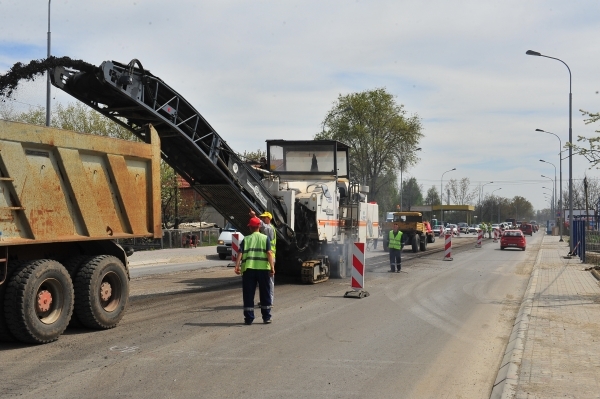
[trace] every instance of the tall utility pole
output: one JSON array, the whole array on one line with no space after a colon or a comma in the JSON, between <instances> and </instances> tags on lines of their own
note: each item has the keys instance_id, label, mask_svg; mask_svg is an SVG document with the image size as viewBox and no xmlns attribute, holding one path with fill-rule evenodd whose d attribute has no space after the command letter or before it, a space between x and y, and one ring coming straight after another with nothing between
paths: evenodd
<instances>
[{"instance_id":1,"label":"tall utility pole","mask_svg":"<svg viewBox=\"0 0 600 399\"><path fill-rule=\"evenodd\" d=\"M480 217L480 222L484 221L483 220L482 215L482 210L481 201L483 193L483 187L486 185L491 184L494 182L492 181L489 182L484 184L480 187L479 194L479 199Z\"/></svg>"},{"instance_id":2,"label":"tall utility pole","mask_svg":"<svg viewBox=\"0 0 600 399\"><path fill-rule=\"evenodd\" d=\"M443 210L443 178L446 173L456 170L456 168L454 168L444 172L441 177L440 186L440 204L441 222L442 226L444 226L443 223L444 219Z\"/></svg>"}]
</instances>

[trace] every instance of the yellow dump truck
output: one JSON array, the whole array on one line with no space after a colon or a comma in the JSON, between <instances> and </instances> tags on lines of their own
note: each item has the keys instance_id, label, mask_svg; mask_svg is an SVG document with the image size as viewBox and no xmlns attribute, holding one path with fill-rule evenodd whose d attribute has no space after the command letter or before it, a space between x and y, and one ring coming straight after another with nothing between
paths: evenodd
<instances>
[{"instance_id":1,"label":"yellow dump truck","mask_svg":"<svg viewBox=\"0 0 600 399\"><path fill-rule=\"evenodd\" d=\"M384 250L388 251L389 239L389 233L393 228L393 223L398 223L399 230L403 232L402 240L404 245L411 245L412 252L425 251L427 248L427 243L431 243L435 242L435 236L429 222L424 219L422 213L418 212L395 212L388 213L388 217L383 227Z\"/></svg>"},{"instance_id":2,"label":"yellow dump truck","mask_svg":"<svg viewBox=\"0 0 600 399\"><path fill-rule=\"evenodd\" d=\"M28 343L45 343L57 339L71 322L93 329L107 329L116 326L123 316L128 302L129 280L127 256L114 239L140 237L161 238L160 199L160 140L152 127L147 127L147 144L0 120L0 341L17 340Z\"/></svg>"}]
</instances>

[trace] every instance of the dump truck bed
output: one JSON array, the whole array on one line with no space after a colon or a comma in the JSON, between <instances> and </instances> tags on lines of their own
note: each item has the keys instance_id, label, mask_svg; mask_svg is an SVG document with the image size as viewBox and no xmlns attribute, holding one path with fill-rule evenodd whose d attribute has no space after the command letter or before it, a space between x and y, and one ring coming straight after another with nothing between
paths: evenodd
<instances>
[{"instance_id":1,"label":"dump truck bed","mask_svg":"<svg viewBox=\"0 0 600 399\"><path fill-rule=\"evenodd\" d=\"M160 199L160 140L153 128L148 127L150 143L135 142L57 129L0 120L0 246L35 243L43 243L139 237L152 237L157 238L161 236Z\"/></svg>"}]
</instances>

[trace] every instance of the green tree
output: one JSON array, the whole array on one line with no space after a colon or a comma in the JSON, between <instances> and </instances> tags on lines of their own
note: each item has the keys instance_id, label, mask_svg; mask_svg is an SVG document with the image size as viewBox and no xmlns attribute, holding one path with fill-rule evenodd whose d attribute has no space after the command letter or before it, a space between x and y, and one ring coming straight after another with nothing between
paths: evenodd
<instances>
[{"instance_id":1,"label":"green tree","mask_svg":"<svg viewBox=\"0 0 600 399\"><path fill-rule=\"evenodd\" d=\"M582 136L578 136L577 141L580 142L588 142L588 149L582 146L578 146L572 143L568 143L564 146L572 145L574 152L585 157L590 163L592 167L597 167L600 162L600 136L589 138ZM587 125L600 121L600 112L594 113L580 109L580 111L584 117L588 117L583 121ZM596 133L600 133L600 130L595 130Z\"/></svg>"},{"instance_id":2,"label":"green tree","mask_svg":"<svg viewBox=\"0 0 600 399\"><path fill-rule=\"evenodd\" d=\"M383 187L390 184L390 177L396 176L402 162L404 170L418 161L415 151L418 146L419 140L423 137L421 121L417 115L408 115L403 105L397 104L392 94L381 88L347 95L340 95L324 119L322 132L315 135L315 139L329 139L341 141L350 147L350 172L353 179L370 186L370 199L377 200Z\"/></svg>"},{"instance_id":3,"label":"green tree","mask_svg":"<svg viewBox=\"0 0 600 399\"><path fill-rule=\"evenodd\" d=\"M534 213L533 205L527 200L523 197L519 196L515 196L511 201L510 207L514 209L509 210L509 214L515 215L511 216L519 220L525 220L530 221L535 215L535 211Z\"/></svg>"},{"instance_id":4,"label":"green tree","mask_svg":"<svg viewBox=\"0 0 600 399\"><path fill-rule=\"evenodd\" d=\"M423 205L422 187L418 184L416 178L412 177L404 182L402 195L403 199L402 203L404 208L410 210L411 206Z\"/></svg>"},{"instance_id":5,"label":"green tree","mask_svg":"<svg viewBox=\"0 0 600 399\"><path fill-rule=\"evenodd\" d=\"M380 188L377 201L379 208L380 217L383 218L386 212L391 212L396 210L396 205L399 204L399 185L396 176L393 171L389 171L387 175L383 176L382 180L390 182Z\"/></svg>"},{"instance_id":6,"label":"green tree","mask_svg":"<svg viewBox=\"0 0 600 399\"><path fill-rule=\"evenodd\" d=\"M433 185L427 192L424 200L424 204L427 205L439 205L441 202L440 197L437 191L437 189L435 185Z\"/></svg>"},{"instance_id":7,"label":"green tree","mask_svg":"<svg viewBox=\"0 0 600 399\"><path fill-rule=\"evenodd\" d=\"M246 151L246 150L241 154L238 153L238 156L244 161L252 161L257 162L261 159L259 158L265 157L266 159L266 150L257 149L256 151Z\"/></svg>"},{"instance_id":8,"label":"green tree","mask_svg":"<svg viewBox=\"0 0 600 399\"><path fill-rule=\"evenodd\" d=\"M138 140L135 135L125 128L89 107L79 102L77 103L70 103L66 105L58 104L52 112L50 126L62 129L85 133L93 134L134 141ZM8 105L0 108L0 116L4 119L31 124L40 125L45 125L45 109L41 107L33 107L29 110L24 112L15 112L13 108Z\"/></svg>"},{"instance_id":9,"label":"green tree","mask_svg":"<svg viewBox=\"0 0 600 399\"><path fill-rule=\"evenodd\" d=\"M177 177L175 171L165 162L161 160L160 168L161 182L161 203L162 221L163 227L171 227L177 224L177 216L176 204L180 199L178 195L177 184Z\"/></svg>"}]
</instances>

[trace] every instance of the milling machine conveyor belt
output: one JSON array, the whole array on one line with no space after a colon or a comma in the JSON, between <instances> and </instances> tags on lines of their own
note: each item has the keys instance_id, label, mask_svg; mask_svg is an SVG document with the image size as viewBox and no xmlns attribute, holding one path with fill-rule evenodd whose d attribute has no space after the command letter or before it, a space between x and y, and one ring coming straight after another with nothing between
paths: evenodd
<instances>
[{"instance_id":1,"label":"milling machine conveyor belt","mask_svg":"<svg viewBox=\"0 0 600 399\"><path fill-rule=\"evenodd\" d=\"M112 61L104 61L95 73L79 71L63 67L55 67L51 72L51 83L129 130L142 140L146 140L144 126L151 123L161 138L162 158L218 211L244 234L250 233L247 227L249 208L259 214L266 210L272 211L279 238L289 243L291 235L285 224L285 211L264 186L257 172L250 166L242 161L202 116L179 94L157 77L144 70L140 62L134 59L127 65Z\"/></svg>"}]
</instances>

